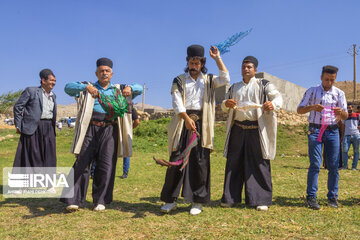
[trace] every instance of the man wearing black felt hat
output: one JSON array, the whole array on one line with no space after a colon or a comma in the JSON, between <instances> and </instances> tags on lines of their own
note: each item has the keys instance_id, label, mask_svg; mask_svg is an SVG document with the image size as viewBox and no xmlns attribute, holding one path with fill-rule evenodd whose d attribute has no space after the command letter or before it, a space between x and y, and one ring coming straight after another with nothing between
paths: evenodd
<instances>
[{"instance_id":1,"label":"man wearing black felt hat","mask_svg":"<svg viewBox=\"0 0 360 240\"><path fill-rule=\"evenodd\" d=\"M60 200L68 205L66 210L73 211L84 205L89 181L90 169L90 164L94 161L97 163L94 171L92 194L95 211L101 211L105 209L105 205L112 202L117 157L131 157L132 153L132 127L131 110L127 101L129 101L142 93L142 87L138 84L134 84L129 86L124 84L112 84L111 79L113 75L113 62L107 58L99 58L96 63L96 74L98 81L94 83L88 82L74 82L66 84L65 91L67 94L76 98L78 105L78 113L74 133L74 139L71 152L75 154L76 158L74 165L74 197L68 197L67 192L63 192L63 198Z\"/></svg>"},{"instance_id":2,"label":"man wearing black felt hat","mask_svg":"<svg viewBox=\"0 0 360 240\"><path fill-rule=\"evenodd\" d=\"M237 203L241 203L243 186L245 185L245 202L248 206L252 206L261 211L266 211L272 203L272 184L271 179L270 160L275 159L277 123L275 110L279 109L282 105L282 98L280 93L273 84L264 79L260 79L255 77L257 71L258 61L254 56L246 56L242 63L242 71L243 81L233 84L226 95L222 105L223 111L228 113L228 118L226 126L226 138L224 155L227 159L225 173L224 191L221 201L221 206L226 207L230 207Z\"/></svg>"},{"instance_id":3,"label":"man wearing black felt hat","mask_svg":"<svg viewBox=\"0 0 360 240\"><path fill-rule=\"evenodd\" d=\"M215 61L219 70L219 76L208 74L205 66L206 60L204 56L204 48L199 45L192 45L187 48L187 52L185 73L178 76L173 80L171 91L173 108L176 114L172 119L168 128L168 149L170 157L170 162L176 161L189 143L189 139L195 133L199 134L197 138L198 144L188 152L189 156L188 161L183 163L182 165L169 167L166 172L165 181L161 194L161 200L166 203L161 208L162 212L168 213L176 208L176 202L182 186L182 196L188 201L192 203L190 214L196 215L202 212L202 204L210 202L210 151L213 149L215 110L215 88L229 84L230 80L229 74L221 58L220 53L216 47L212 47L210 51L210 55Z\"/></svg>"}]
</instances>

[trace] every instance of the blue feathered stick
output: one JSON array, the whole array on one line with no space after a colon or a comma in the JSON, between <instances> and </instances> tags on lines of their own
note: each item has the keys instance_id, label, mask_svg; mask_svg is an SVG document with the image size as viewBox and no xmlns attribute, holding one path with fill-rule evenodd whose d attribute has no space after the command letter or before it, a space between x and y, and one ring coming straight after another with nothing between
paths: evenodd
<instances>
[{"instance_id":1,"label":"blue feathered stick","mask_svg":"<svg viewBox=\"0 0 360 240\"><path fill-rule=\"evenodd\" d=\"M234 45L236 44L242 39L249 34L252 30L252 28L248 30L247 31L234 34L234 35L227 39L226 40L214 45L215 46L217 47L220 52L221 56L222 55L230 51L229 48Z\"/></svg>"}]
</instances>

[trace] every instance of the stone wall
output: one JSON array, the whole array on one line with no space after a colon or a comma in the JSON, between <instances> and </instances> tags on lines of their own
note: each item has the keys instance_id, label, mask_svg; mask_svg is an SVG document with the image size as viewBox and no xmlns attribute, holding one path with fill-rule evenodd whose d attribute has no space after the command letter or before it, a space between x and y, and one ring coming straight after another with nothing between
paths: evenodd
<instances>
[{"instance_id":1,"label":"stone wall","mask_svg":"<svg viewBox=\"0 0 360 240\"><path fill-rule=\"evenodd\" d=\"M256 74L257 79L258 78L264 78L274 84L279 91L282 95L283 99L283 104L282 108L287 111L294 112L296 112L297 107L301 100L306 90L306 88L304 88L288 81L282 79L274 76L265 72L261 72Z\"/></svg>"},{"instance_id":2,"label":"stone wall","mask_svg":"<svg viewBox=\"0 0 360 240\"><path fill-rule=\"evenodd\" d=\"M279 90L282 95L284 102L283 107L281 107L287 111L293 112L296 112L297 107L301 100L306 90L306 88L304 88L293 83L282 79L265 72L260 72L256 74L257 79L258 78L264 78L274 84L278 90ZM216 89L215 98L216 96L216 104L220 104L224 98L224 96L227 91L227 86L226 88L225 86L218 89Z\"/></svg>"}]
</instances>

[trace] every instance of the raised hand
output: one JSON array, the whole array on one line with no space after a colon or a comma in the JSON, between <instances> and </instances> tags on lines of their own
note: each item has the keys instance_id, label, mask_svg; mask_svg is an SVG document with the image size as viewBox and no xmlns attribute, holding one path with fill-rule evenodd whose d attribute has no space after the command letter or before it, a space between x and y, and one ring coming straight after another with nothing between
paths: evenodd
<instances>
[{"instance_id":1,"label":"raised hand","mask_svg":"<svg viewBox=\"0 0 360 240\"><path fill-rule=\"evenodd\" d=\"M212 46L210 49L210 56L215 60L218 58L220 58L220 52L216 46Z\"/></svg>"}]
</instances>

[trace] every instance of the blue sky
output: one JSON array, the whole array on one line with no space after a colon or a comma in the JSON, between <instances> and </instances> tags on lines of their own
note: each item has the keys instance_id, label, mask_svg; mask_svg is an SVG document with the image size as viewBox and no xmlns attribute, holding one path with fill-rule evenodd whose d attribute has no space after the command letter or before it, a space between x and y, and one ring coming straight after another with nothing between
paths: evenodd
<instances>
[{"instance_id":1,"label":"blue sky","mask_svg":"<svg viewBox=\"0 0 360 240\"><path fill-rule=\"evenodd\" d=\"M9 1L1 0L0 5L0 77L1 85L0 94L39 85L38 72L44 68L52 68L57 78L57 84L54 89L59 104L69 104L75 102L73 98L66 95L63 90L66 83L73 81L96 81L95 73L95 63L98 57L110 57L114 63L113 83L145 83L147 87L146 103L164 107L171 107L170 87L173 78L184 71L187 45L200 44L206 47L207 66L210 72L217 74L218 70L207 52L210 45L224 40L232 34L252 28L252 32L222 57L229 70L232 83L242 80L240 68L242 59L248 55L256 56L259 60L258 71L264 71L307 88L319 84L322 65L332 64L339 67L338 81L353 80L353 66L352 57L346 52L354 43L360 45L359 17L360 1L356 0L335 1L331 0L271 0L175 1L144 0L122 1L63 0L59 1L37 0ZM139 97L134 102L141 102L143 98ZM356 72L360 72L359 62Z\"/></svg>"}]
</instances>

